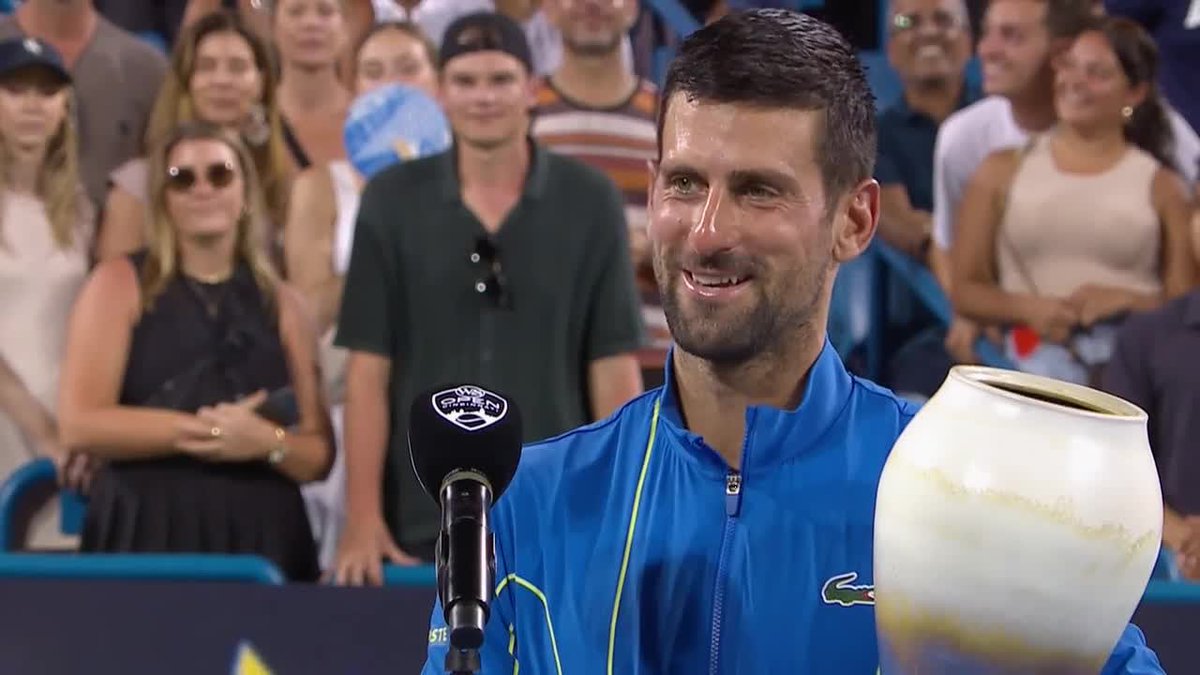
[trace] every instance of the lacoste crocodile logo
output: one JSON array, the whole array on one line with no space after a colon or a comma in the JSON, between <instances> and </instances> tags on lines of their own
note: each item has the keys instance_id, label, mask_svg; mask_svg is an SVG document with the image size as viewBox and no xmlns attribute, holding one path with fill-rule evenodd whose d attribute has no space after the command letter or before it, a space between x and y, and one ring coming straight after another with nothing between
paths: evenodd
<instances>
[{"instance_id":1,"label":"lacoste crocodile logo","mask_svg":"<svg viewBox=\"0 0 1200 675\"><path fill-rule=\"evenodd\" d=\"M827 604L849 607L856 605L875 605L875 593L873 585L853 585L858 576L857 572L849 572L832 577L825 582L822 591L822 599Z\"/></svg>"}]
</instances>

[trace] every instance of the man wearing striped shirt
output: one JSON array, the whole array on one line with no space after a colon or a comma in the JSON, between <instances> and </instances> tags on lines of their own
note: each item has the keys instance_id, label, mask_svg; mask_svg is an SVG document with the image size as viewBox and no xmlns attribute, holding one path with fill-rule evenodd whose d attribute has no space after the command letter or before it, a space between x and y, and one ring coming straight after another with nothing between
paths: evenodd
<instances>
[{"instance_id":1,"label":"man wearing striped shirt","mask_svg":"<svg viewBox=\"0 0 1200 675\"><path fill-rule=\"evenodd\" d=\"M651 386L657 383L656 374L661 373L670 339L651 268L645 226L647 193L650 181L648 162L656 156L656 114L657 92L652 83L637 79L622 45L638 14L637 0L544 0L543 10L562 35L562 64L540 85L532 133L539 143L555 152L570 155L607 173L624 195L633 258L643 302L643 317L649 339L638 358Z\"/></svg>"}]
</instances>

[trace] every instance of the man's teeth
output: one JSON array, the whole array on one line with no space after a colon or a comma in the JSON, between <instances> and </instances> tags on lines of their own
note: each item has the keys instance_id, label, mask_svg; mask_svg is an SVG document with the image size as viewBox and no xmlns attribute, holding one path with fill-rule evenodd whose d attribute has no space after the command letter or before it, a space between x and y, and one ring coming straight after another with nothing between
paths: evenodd
<instances>
[{"instance_id":1,"label":"man's teeth","mask_svg":"<svg viewBox=\"0 0 1200 675\"><path fill-rule=\"evenodd\" d=\"M711 276L707 275L693 274L692 276L695 282L703 286L721 287L722 286L731 286L740 283L743 279L739 277L735 277L731 276L727 277Z\"/></svg>"}]
</instances>

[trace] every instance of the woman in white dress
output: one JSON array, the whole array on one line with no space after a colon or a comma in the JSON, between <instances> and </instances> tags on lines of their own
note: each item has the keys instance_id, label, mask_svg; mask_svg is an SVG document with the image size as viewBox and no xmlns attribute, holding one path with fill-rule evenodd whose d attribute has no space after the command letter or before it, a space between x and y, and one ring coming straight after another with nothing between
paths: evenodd
<instances>
[{"instance_id":1,"label":"woman in white dress","mask_svg":"<svg viewBox=\"0 0 1200 675\"><path fill-rule=\"evenodd\" d=\"M58 441L55 409L69 313L87 273L94 226L94 214L79 179L76 131L68 113L73 95L70 78L54 48L34 39L15 39L0 43L0 308L0 417L0 480L36 457L49 457L58 465L61 481L78 487L82 479L82 458L70 458ZM24 542L32 548L66 548L75 546L75 539L60 535L57 500L36 511Z\"/></svg>"},{"instance_id":2,"label":"woman in white dress","mask_svg":"<svg viewBox=\"0 0 1200 675\"><path fill-rule=\"evenodd\" d=\"M293 185L290 214L284 233L284 251L290 282L304 295L315 318L321 341L322 372L338 447L335 462L329 477L323 482L305 486L304 493L323 569L332 562L344 515L344 447L342 443L342 412L344 399L345 351L332 345L345 275L348 266L356 216L363 179L347 160L339 160L314 166L298 174ZM436 48L414 23L382 23L370 31L355 54L353 81L354 93L357 97L389 84L407 84L436 97Z\"/></svg>"}]
</instances>

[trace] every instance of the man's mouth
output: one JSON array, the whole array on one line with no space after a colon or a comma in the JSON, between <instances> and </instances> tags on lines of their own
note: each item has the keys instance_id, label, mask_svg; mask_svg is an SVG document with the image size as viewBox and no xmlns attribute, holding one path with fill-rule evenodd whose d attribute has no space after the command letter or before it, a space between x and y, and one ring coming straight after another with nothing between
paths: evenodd
<instances>
[{"instance_id":1,"label":"man's mouth","mask_svg":"<svg viewBox=\"0 0 1200 675\"><path fill-rule=\"evenodd\" d=\"M698 274L691 274L692 281L698 285L710 287L727 287L736 285L744 281L746 277L728 276L717 276Z\"/></svg>"},{"instance_id":2,"label":"man's mouth","mask_svg":"<svg viewBox=\"0 0 1200 675\"><path fill-rule=\"evenodd\" d=\"M723 295L738 290L747 284L751 277L747 275L741 275L729 273L703 273L684 270L683 275L686 285L698 294L709 297Z\"/></svg>"},{"instance_id":3,"label":"man's mouth","mask_svg":"<svg viewBox=\"0 0 1200 675\"><path fill-rule=\"evenodd\" d=\"M940 58L946 55L946 50L941 44L926 44L919 47L915 52L916 58Z\"/></svg>"}]
</instances>

